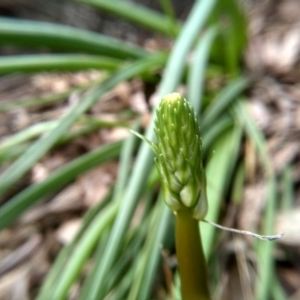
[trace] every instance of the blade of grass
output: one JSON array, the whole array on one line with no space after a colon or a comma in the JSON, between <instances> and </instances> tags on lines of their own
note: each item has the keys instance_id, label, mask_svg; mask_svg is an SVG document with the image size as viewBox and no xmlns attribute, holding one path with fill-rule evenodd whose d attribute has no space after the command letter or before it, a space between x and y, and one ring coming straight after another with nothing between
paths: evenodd
<instances>
[{"instance_id":1,"label":"blade of grass","mask_svg":"<svg viewBox=\"0 0 300 300\"><path fill-rule=\"evenodd\" d=\"M143 6L142 6L135 2L123 1L117 1L95 0L75 0L78 2L90 5L98 9L109 13L120 18L122 18L136 24L165 35L174 37L179 31L180 27L179 23L171 21L169 18L161 14Z\"/></svg>"},{"instance_id":2,"label":"blade of grass","mask_svg":"<svg viewBox=\"0 0 300 300\"><path fill-rule=\"evenodd\" d=\"M153 212L152 219L150 225L151 230L148 234L143 249L140 250L136 271L133 278L133 283L129 292L128 299L137 299L144 300L149 299L149 295L151 290L152 284L161 256L161 245L164 237L169 227L169 222L172 215L171 211L163 209L164 204L162 194L158 198L156 205Z\"/></svg>"},{"instance_id":3,"label":"blade of grass","mask_svg":"<svg viewBox=\"0 0 300 300\"><path fill-rule=\"evenodd\" d=\"M238 164L234 179L233 184L231 196L232 202L237 206L239 206L241 204L243 197L244 188L246 180L245 168L245 164L244 161L242 161Z\"/></svg>"},{"instance_id":4,"label":"blade of grass","mask_svg":"<svg viewBox=\"0 0 300 300\"><path fill-rule=\"evenodd\" d=\"M270 159L268 154L267 149L264 138L263 133L259 130L247 111L246 106L246 102L244 101L240 101L237 106L235 106L236 115L239 120L239 122L245 126L246 133L248 134L249 138L253 141L257 148L263 165L267 176L273 176L273 170Z\"/></svg>"},{"instance_id":5,"label":"blade of grass","mask_svg":"<svg viewBox=\"0 0 300 300\"><path fill-rule=\"evenodd\" d=\"M173 6L171 0L159 0L160 5L166 18L168 18L169 22L169 35L173 37L176 37L179 32L180 26L180 25L177 20Z\"/></svg>"},{"instance_id":6,"label":"blade of grass","mask_svg":"<svg viewBox=\"0 0 300 300\"><path fill-rule=\"evenodd\" d=\"M33 55L7 56L0 59L0 74L7 74L19 72L28 73L47 71L73 71L94 69L114 71L122 64L122 60L114 58L101 56L89 55L85 55L65 54L61 55L55 54L50 55L40 54Z\"/></svg>"},{"instance_id":7,"label":"blade of grass","mask_svg":"<svg viewBox=\"0 0 300 300\"><path fill-rule=\"evenodd\" d=\"M294 192L293 179L293 173L292 166L288 165L289 166L286 166L283 172L282 180L283 192L280 209L283 211L287 211L291 209L295 200Z\"/></svg>"},{"instance_id":8,"label":"blade of grass","mask_svg":"<svg viewBox=\"0 0 300 300\"><path fill-rule=\"evenodd\" d=\"M274 271L273 276L272 287L271 291L273 299L276 300L284 300L288 299L287 295L278 278L276 273Z\"/></svg>"},{"instance_id":9,"label":"blade of grass","mask_svg":"<svg viewBox=\"0 0 300 300\"><path fill-rule=\"evenodd\" d=\"M64 117L62 119L54 131L52 131L31 145L24 154L11 165L0 177L0 195L4 193L7 190L31 168L63 135L67 131L80 115L84 113L89 108L102 96L109 90L111 89L119 83L132 77L148 70L153 67L153 65L162 65L161 56L156 56L147 59L138 61L117 72L111 77L101 84L102 85L96 89L85 94L80 102L70 110L68 114Z\"/></svg>"},{"instance_id":10,"label":"blade of grass","mask_svg":"<svg viewBox=\"0 0 300 300\"><path fill-rule=\"evenodd\" d=\"M59 190L73 180L80 174L108 160L116 158L119 154L121 146L121 142L117 142L99 148L80 157L54 172L42 182L29 187L11 199L0 207L0 230L4 228L11 223L29 207L44 197Z\"/></svg>"},{"instance_id":11,"label":"blade of grass","mask_svg":"<svg viewBox=\"0 0 300 300\"><path fill-rule=\"evenodd\" d=\"M234 125L234 121L231 117L227 116L222 116L218 121L211 125L209 129L207 131L203 132L203 136L202 140L204 156L205 158L210 157L209 151L211 151L211 146L213 142L217 140L219 136L223 134L224 130L225 131Z\"/></svg>"},{"instance_id":12,"label":"blade of grass","mask_svg":"<svg viewBox=\"0 0 300 300\"><path fill-rule=\"evenodd\" d=\"M234 80L229 83L217 96L213 101L214 105L211 104L207 109L204 115L203 114L203 119L201 123L203 130L204 131L218 118L223 111L227 109L229 105L231 105L233 101L235 101L237 97L249 84L249 80L243 77Z\"/></svg>"},{"instance_id":13,"label":"blade of grass","mask_svg":"<svg viewBox=\"0 0 300 300\"><path fill-rule=\"evenodd\" d=\"M165 208L160 210L160 215L156 216L157 222L156 230L153 230L152 239L149 238L149 244L147 245L145 250L146 252L145 256L146 264L143 269L144 271L137 299L149 299L151 291L153 287L153 282L155 281L155 277L160 261L162 257L161 253L161 249L163 245L163 242L168 232L170 220L173 216L171 211ZM162 205L164 205L163 200L159 198L158 201L161 201Z\"/></svg>"},{"instance_id":14,"label":"blade of grass","mask_svg":"<svg viewBox=\"0 0 300 300\"><path fill-rule=\"evenodd\" d=\"M240 124L235 124L235 126L222 134L215 143L213 148L215 151L213 158L208 165L206 169L207 183L207 195L209 208L208 213L205 219L215 222L217 222L219 213L221 208L221 204L234 167L236 163L238 150L239 150L242 136L242 129ZM214 234L216 230L213 226L209 226L205 223L201 223L200 228L202 237L204 253L208 261L213 243Z\"/></svg>"},{"instance_id":15,"label":"blade of grass","mask_svg":"<svg viewBox=\"0 0 300 300\"><path fill-rule=\"evenodd\" d=\"M147 56L147 52L141 48L132 44L92 32L68 26L49 23L8 18L0 17L0 45L14 45L30 47L48 47L53 50L59 50L77 52L83 52L92 54L105 55L112 57L127 59L130 58L142 58Z\"/></svg>"},{"instance_id":16,"label":"blade of grass","mask_svg":"<svg viewBox=\"0 0 300 300\"><path fill-rule=\"evenodd\" d=\"M138 257L145 239L148 235L151 221L151 217L153 214L152 204L153 200L153 191L147 190L145 194L145 198L142 217L140 218L144 221L137 226L127 231L126 236L124 242L122 246L122 254L118 258L111 271L105 279L106 281L107 291L110 293L116 290L117 294L118 292L121 281L122 284L124 277L130 277L131 284L127 288L128 291L132 283L132 279L135 275L131 274L134 269L133 265L137 265L137 257ZM81 299L85 299L88 298L88 294L85 295L87 296L81 295ZM98 260L95 261L96 265L99 260L101 256L98 256Z\"/></svg>"},{"instance_id":17,"label":"blade of grass","mask_svg":"<svg viewBox=\"0 0 300 300\"><path fill-rule=\"evenodd\" d=\"M274 255L275 243L269 242L258 242L257 246L258 262L257 266L258 268L258 276L256 284L256 295L255 299L260 300L269 299L271 290L271 281L275 272L274 267ZM268 181L267 187L268 191L266 209L264 216L264 224L262 234L270 234L273 232L275 215L276 211L276 185L277 187L276 179L272 176Z\"/></svg>"},{"instance_id":18,"label":"blade of grass","mask_svg":"<svg viewBox=\"0 0 300 300\"><path fill-rule=\"evenodd\" d=\"M24 130L25 131L20 132L4 141L4 143L0 145L0 165L6 162L9 162L18 157L29 147L29 144L23 143L28 140L35 137L35 136L43 133L43 132L51 130L46 125L44 129L39 127L39 125L45 125L40 123L29 128ZM54 146L63 145L79 137L84 136L102 128L110 128L121 127L128 128L128 125L122 122L113 122L98 120L90 122L89 118L83 120L82 127L73 131L67 133L61 138L57 142ZM56 121L48 121L51 122L58 122ZM33 129L35 131L30 131Z\"/></svg>"},{"instance_id":19,"label":"blade of grass","mask_svg":"<svg viewBox=\"0 0 300 300\"><path fill-rule=\"evenodd\" d=\"M7 149L1 152L0 157L0 165L5 163L13 161L15 159L20 156L25 152L28 147L28 144L24 143L26 144L18 145L18 147L16 148L14 147L10 149Z\"/></svg>"},{"instance_id":20,"label":"blade of grass","mask_svg":"<svg viewBox=\"0 0 300 300\"><path fill-rule=\"evenodd\" d=\"M98 84L99 84L104 81L104 76L100 76L100 78L96 79L84 84L73 87L64 92L60 93L56 93L51 95L47 95L38 97L31 97L18 99L14 100L10 100L9 102L4 100L4 101L0 103L0 111L6 111L17 108L21 108L41 106L53 103L62 100L66 98L74 92L80 92Z\"/></svg>"},{"instance_id":21,"label":"blade of grass","mask_svg":"<svg viewBox=\"0 0 300 300\"><path fill-rule=\"evenodd\" d=\"M59 122L58 120L47 121L38 123L31 126L5 139L0 145L0 160L3 153L13 151L13 147L17 147L21 144L39 136L46 132L50 131L55 129ZM77 123L83 127L67 133L55 144L60 145L68 142L76 138L94 131L103 127L107 128L111 128L120 127L128 128L127 124L123 122L114 122L98 119L94 119L90 117L86 117L80 119Z\"/></svg>"},{"instance_id":22,"label":"blade of grass","mask_svg":"<svg viewBox=\"0 0 300 300\"><path fill-rule=\"evenodd\" d=\"M122 198L122 196L126 188L127 183L129 178L134 150L135 150L138 140L138 138L134 135L130 135L130 136L123 145L119 160L119 165L118 176L116 184L115 191L114 189L113 201L117 201ZM139 122L135 122L135 123L132 128L133 130L137 130L139 126Z\"/></svg>"},{"instance_id":23,"label":"blade of grass","mask_svg":"<svg viewBox=\"0 0 300 300\"><path fill-rule=\"evenodd\" d=\"M200 40L197 45L194 51L194 57L190 65L190 70L188 78L187 88L188 92L187 93L187 99L192 103L194 108L197 113L200 113L202 104L203 88L205 79L207 62L209 57L209 51L211 47L213 41L217 33L217 27L210 27Z\"/></svg>"},{"instance_id":24,"label":"blade of grass","mask_svg":"<svg viewBox=\"0 0 300 300\"><path fill-rule=\"evenodd\" d=\"M40 135L46 132L54 129L58 125L58 121L56 120L50 120L52 121L47 121L38 123L31 126L5 139L0 145L0 155L2 155L2 153L10 148L14 147L21 143L23 143Z\"/></svg>"},{"instance_id":25,"label":"blade of grass","mask_svg":"<svg viewBox=\"0 0 300 300\"><path fill-rule=\"evenodd\" d=\"M148 145L142 144L136 160L135 167L128 183L128 186L121 207L119 211L101 261L97 267L98 271L95 276L93 284L90 291L89 299L99 299L104 298L105 288L103 285L104 279L115 260L120 250L120 244L123 239L136 206L140 194L147 178L150 172L150 169L153 164L153 155L152 151ZM204 25L207 18L215 3L213 0L196 2L194 7L175 44L174 49L169 58L163 79L158 92L158 97L161 98L166 94L174 91L179 83L182 75L185 64L185 58L199 31ZM153 115L151 122L147 130L146 137L150 140L154 140L153 123ZM162 209L169 209L165 207Z\"/></svg>"},{"instance_id":26,"label":"blade of grass","mask_svg":"<svg viewBox=\"0 0 300 300\"><path fill-rule=\"evenodd\" d=\"M210 22L215 25L218 24L220 28L218 36L213 46L211 55L213 60L219 62L228 73L235 76L239 74L241 69L240 65L242 54L243 53L247 38L247 20L241 4L239 1L226 0L222 0L216 5Z\"/></svg>"}]
</instances>

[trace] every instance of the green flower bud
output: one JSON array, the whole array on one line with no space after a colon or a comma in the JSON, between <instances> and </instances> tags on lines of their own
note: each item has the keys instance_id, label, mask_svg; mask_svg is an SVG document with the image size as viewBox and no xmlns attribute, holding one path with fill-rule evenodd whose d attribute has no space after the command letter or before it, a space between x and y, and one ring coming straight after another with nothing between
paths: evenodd
<instances>
[{"instance_id":1,"label":"green flower bud","mask_svg":"<svg viewBox=\"0 0 300 300\"><path fill-rule=\"evenodd\" d=\"M200 131L194 110L190 103L178 93L174 93L168 95L163 98L156 112L155 131L157 138L157 143L151 145L157 156L155 160L161 179L165 202L173 211L177 211L184 207L192 209L193 217L199 220L203 219L207 212L208 207L206 193L206 180L202 162L202 144L200 136Z\"/></svg>"}]
</instances>

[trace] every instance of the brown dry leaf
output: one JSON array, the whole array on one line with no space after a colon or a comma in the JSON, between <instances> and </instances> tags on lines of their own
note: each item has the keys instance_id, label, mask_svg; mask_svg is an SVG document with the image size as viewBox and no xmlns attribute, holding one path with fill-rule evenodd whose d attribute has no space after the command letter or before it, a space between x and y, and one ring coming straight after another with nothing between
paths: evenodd
<instances>
[{"instance_id":1,"label":"brown dry leaf","mask_svg":"<svg viewBox=\"0 0 300 300\"><path fill-rule=\"evenodd\" d=\"M291 268L280 268L279 270L280 276L284 282L286 287L287 285L289 288L289 290L296 291L294 295L292 296L295 296L299 290L299 286L300 278L299 271L296 270ZM293 299L294 300L299 300L299 298L290 297L289 300Z\"/></svg>"},{"instance_id":2,"label":"brown dry leaf","mask_svg":"<svg viewBox=\"0 0 300 300\"><path fill-rule=\"evenodd\" d=\"M248 104L249 109L248 110L255 121L256 125L262 130L266 130L270 126L271 118L270 112L266 104L260 99L253 98Z\"/></svg>"},{"instance_id":3,"label":"brown dry leaf","mask_svg":"<svg viewBox=\"0 0 300 300\"><path fill-rule=\"evenodd\" d=\"M100 115L101 117L103 113L118 113L129 107L129 101L132 91L132 86L129 82L125 82L118 85L112 90L104 96L100 99L102 100L94 104L92 108L91 107L91 112L95 115Z\"/></svg>"},{"instance_id":4,"label":"brown dry leaf","mask_svg":"<svg viewBox=\"0 0 300 300\"><path fill-rule=\"evenodd\" d=\"M253 71L261 73L267 71L273 73L274 75L281 74L285 74L291 71L294 67L299 58L300 46L300 35L299 28L296 26L282 34L275 30L267 32L263 35L258 35L251 38L248 49L246 53L246 62L249 69Z\"/></svg>"},{"instance_id":5,"label":"brown dry leaf","mask_svg":"<svg viewBox=\"0 0 300 300\"><path fill-rule=\"evenodd\" d=\"M156 91L150 96L149 101L149 103L151 107L154 107L159 103L161 99L159 98L158 91Z\"/></svg>"},{"instance_id":6,"label":"brown dry leaf","mask_svg":"<svg viewBox=\"0 0 300 300\"><path fill-rule=\"evenodd\" d=\"M0 112L0 142L4 141L5 138L8 138L4 136L9 136L9 134L11 134L12 129L10 125L11 121L11 117L10 114L4 112Z\"/></svg>"},{"instance_id":7,"label":"brown dry leaf","mask_svg":"<svg viewBox=\"0 0 300 300\"><path fill-rule=\"evenodd\" d=\"M266 185L262 182L258 182L260 183L256 183L249 185L247 185L244 191L243 201L241 207L238 219L238 227L242 230L255 231L260 220L260 215L263 208L265 204L266 198Z\"/></svg>"},{"instance_id":8,"label":"brown dry leaf","mask_svg":"<svg viewBox=\"0 0 300 300\"><path fill-rule=\"evenodd\" d=\"M82 223L82 220L78 218L76 219L72 219L65 222L58 228L56 233L58 241L62 244L64 245L70 243L73 239L79 230Z\"/></svg>"},{"instance_id":9,"label":"brown dry leaf","mask_svg":"<svg viewBox=\"0 0 300 300\"><path fill-rule=\"evenodd\" d=\"M35 235L22 245L18 248L4 257L0 259L0 276L4 274L19 265L33 257L38 250L41 245L42 241L42 240L41 236L37 235Z\"/></svg>"},{"instance_id":10,"label":"brown dry leaf","mask_svg":"<svg viewBox=\"0 0 300 300\"><path fill-rule=\"evenodd\" d=\"M67 163L68 159L67 155L65 155L69 153L63 152L54 152L56 153L51 153L51 155L47 155L41 162L36 164L32 169L32 182L34 183L39 182L43 180L53 171L57 169Z\"/></svg>"},{"instance_id":11,"label":"brown dry leaf","mask_svg":"<svg viewBox=\"0 0 300 300\"><path fill-rule=\"evenodd\" d=\"M253 259L252 254L249 250L249 246L244 239L238 237L233 240L226 243L225 249L220 250L220 264L222 269L223 267L221 278L217 289L216 294L214 299L231 300L238 300L242 299L247 300L252 300L254 297L254 285L256 274L253 268Z\"/></svg>"},{"instance_id":12,"label":"brown dry leaf","mask_svg":"<svg viewBox=\"0 0 300 300\"><path fill-rule=\"evenodd\" d=\"M255 181L255 177L257 172L258 166L258 159L256 150L253 141L249 139L247 139L245 143L245 162L246 176L248 181L253 182Z\"/></svg>"},{"instance_id":13,"label":"brown dry leaf","mask_svg":"<svg viewBox=\"0 0 300 300\"><path fill-rule=\"evenodd\" d=\"M82 285L81 287L80 283L76 282L70 289L69 296L68 300L78 300L80 295Z\"/></svg>"},{"instance_id":14,"label":"brown dry leaf","mask_svg":"<svg viewBox=\"0 0 300 300\"><path fill-rule=\"evenodd\" d=\"M290 300L299 300L300 298L300 288L298 288L296 292L288 299Z\"/></svg>"},{"instance_id":15,"label":"brown dry leaf","mask_svg":"<svg viewBox=\"0 0 300 300\"><path fill-rule=\"evenodd\" d=\"M32 86L30 86L30 77L26 75L16 75L14 76L2 76L0 79L0 103L5 102L3 103L8 102L12 100L17 99L24 96L24 95L32 93Z\"/></svg>"},{"instance_id":16,"label":"brown dry leaf","mask_svg":"<svg viewBox=\"0 0 300 300\"><path fill-rule=\"evenodd\" d=\"M98 71L94 70L90 70L85 72L63 73L51 73L41 74L35 75L31 77L31 83L33 88L39 91L44 94L52 94L64 92L74 86L82 85L101 78L103 76L103 72Z\"/></svg>"},{"instance_id":17,"label":"brown dry leaf","mask_svg":"<svg viewBox=\"0 0 300 300\"><path fill-rule=\"evenodd\" d=\"M87 172L79 178L78 183L82 191L83 198L84 204L88 207L94 206L95 204L99 203L108 192L112 184L114 183L118 169L118 165L117 162L108 162Z\"/></svg>"},{"instance_id":18,"label":"brown dry leaf","mask_svg":"<svg viewBox=\"0 0 300 300\"><path fill-rule=\"evenodd\" d=\"M37 230L34 226L24 226L18 227L17 225L15 229L15 227L7 228L3 230L0 231L0 249L1 253L6 250L11 251L11 249L14 249L19 247L28 240L28 238L36 234Z\"/></svg>"},{"instance_id":19,"label":"brown dry leaf","mask_svg":"<svg viewBox=\"0 0 300 300\"><path fill-rule=\"evenodd\" d=\"M0 300L30 300L29 283L29 270L28 266L23 266L23 267L16 269L13 271L7 274L6 276L0 277Z\"/></svg>"},{"instance_id":20,"label":"brown dry leaf","mask_svg":"<svg viewBox=\"0 0 300 300\"><path fill-rule=\"evenodd\" d=\"M83 192L78 184L72 184L63 190L48 203L43 204L36 206L32 208L28 211L23 214L20 220L20 224L34 224L34 223L44 219L49 215L78 211L82 210L85 206L82 198L83 196Z\"/></svg>"},{"instance_id":21,"label":"brown dry leaf","mask_svg":"<svg viewBox=\"0 0 300 300\"><path fill-rule=\"evenodd\" d=\"M61 192L54 198L52 200L49 204L48 207L51 213L52 212L57 212L55 213L62 212L72 210L79 210L83 208L84 206L83 204L84 202L82 198L84 194L84 192L81 187L78 183L74 183L66 188Z\"/></svg>"},{"instance_id":22,"label":"brown dry leaf","mask_svg":"<svg viewBox=\"0 0 300 300\"><path fill-rule=\"evenodd\" d=\"M21 109L12 110L14 111L9 112L10 117L10 121L9 125L13 132L17 132L24 129L30 125L31 125L32 120L32 116L28 114L28 113L25 109L19 108Z\"/></svg>"},{"instance_id":23,"label":"brown dry leaf","mask_svg":"<svg viewBox=\"0 0 300 300\"><path fill-rule=\"evenodd\" d=\"M134 111L140 114L146 114L149 110L147 104L145 95L143 91L138 91L134 93L133 93L130 98L130 106L132 109Z\"/></svg>"},{"instance_id":24,"label":"brown dry leaf","mask_svg":"<svg viewBox=\"0 0 300 300\"><path fill-rule=\"evenodd\" d=\"M95 149L105 143L101 140L101 137L99 133L100 132L95 132L86 136L83 136L76 139L76 141L74 141L74 144L80 148L82 148L88 151L94 150Z\"/></svg>"},{"instance_id":25,"label":"brown dry leaf","mask_svg":"<svg viewBox=\"0 0 300 300\"><path fill-rule=\"evenodd\" d=\"M100 135L101 133L101 137L104 143L109 143L121 140L126 138L132 133L126 128L117 128L113 129L109 129L111 130L105 129L101 130Z\"/></svg>"},{"instance_id":26,"label":"brown dry leaf","mask_svg":"<svg viewBox=\"0 0 300 300\"><path fill-rule=\"evenodd\" d=\"M56 214L73 211L79 211L84 209L85 207L83 199L83 191L80 185L76 183L69 186L63 190L59 193L48 203L36 206L28 211L22 216L20 220L21 224L33 224L38 221L41 220L51 214Z\"/></svg>"},{"instance_id":27,"label":"brown dry leaf","mask_svg":"<svg viewBox=\"0 0 300 300\"><path fill-rule=\"evenodd\" d=\"M287 23L294 24L299 22L300 16L300 10L296 8L299 8L299 1L297 0L283 0L285 1L280 1L278 6L277 7L278 19L283 23Z\"/></svg>"},{"instance_id":28,"label":"brown dry leaf","mask_svg":"<svg viewBox=\"0 0 300 300\"><path fill-rule=\"evenodd\" d=\"M300 209L299 207L297 208L292 209L294 210L279 213L276 217L275 224L275 232L284 232L284 234L283 238L279 239L278 242L286 245L299 247L300 245Z\"/></svg>"},{"instance_id":29,"label":"brown dry leaf","mask_svg":"<svg viewBox=\"0 0 300 300\"><path fill-rule=\"evenodd\" d=\"M32 179L30 180L34 183L37 183L42 181L48 177L49 173L49 172L45 166L41 163L37 163L32 169L31 176Z\"/></svg>"},{"instance_id":30,"label":"brown dry leaf","mask_svg":"<svg viewBox=\"0 0 300 300\"><path fill-rule=\"evenodd\" d=\"M300 143L297 141L293 142L289 142L281 143L283 145L274 153L272 153L271 157L272 165L273 165L276 172L279 173L288 165L289 165L294 158L299 154L300 147Z\"/></svg>"}]
</instances>

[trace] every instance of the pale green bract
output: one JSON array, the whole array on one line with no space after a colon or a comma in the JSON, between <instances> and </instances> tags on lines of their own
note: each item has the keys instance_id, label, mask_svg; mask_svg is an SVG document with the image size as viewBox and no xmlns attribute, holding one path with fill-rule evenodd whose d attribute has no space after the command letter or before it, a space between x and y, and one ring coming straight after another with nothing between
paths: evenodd
<instances>
[{"instance_id":1,"label":"pale green bract","mask_svg":"<svg viewBox=\"0 0 300 300\"><path fill-rule=\"evenodd\" d=\"M206 193L206 180L205 173L202 162L202 144L200 136L200 131L194 110L190 103L178 93L172 93L163 98L156 112L155 127L155 131L157 139L157 143L151 143L152 147L156 154L155 162L161 177L164 197L166 203L172 211L177 211L184 207L191 209L194 218L201 220L205 217L208 207Z\"/></svg>"}]
</instances>

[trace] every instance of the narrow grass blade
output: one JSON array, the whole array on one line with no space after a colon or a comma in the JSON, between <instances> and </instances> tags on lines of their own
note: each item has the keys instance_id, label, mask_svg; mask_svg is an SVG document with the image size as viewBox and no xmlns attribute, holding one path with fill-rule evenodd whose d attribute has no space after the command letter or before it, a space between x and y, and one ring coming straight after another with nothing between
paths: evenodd
<instances>
[{"instance_id":1,"label":"narrow grass blade","mask_svg":"<svg viewBox=\"0 0 300 300\"><path fill-rule=\"evenodd\" d=\"M122 18L138 25L168 36L174 36L173 33L178 33L180 28L179 23L174 23L167 17L159 13L149 9L136 3L131 2L127 1L117 1L95 0L75 0L78 2L87 4L95 7L102 11L104 11L112 14L115 16Z\"/></svg>"},{"instance_id":2,"label":"narrow grass blade","mask_svg":"<svg viewBox=\"0 0 300 300\"><path fill-rule=\"evenodd\" d=\"M215 151L213 158L208 165L206 169L207 183L207 194L209 210L206 219L217 223L219 213L221 208L221 204L224 199L225 192L227 188L233 169L236 163L238 151L240 147L242 133L242 129L238 123L232 128L230 129L217 139L213 147ZM215 228L204 223L199 224L201 232L203 244L203 248L206 258L208 259L211 252L215 230Z\"/></svg>"},{"instance_id":3,"label":"narrow grass blade","mask_svg":"<svg viewBox=\"0 0 300 300\"><path fill-rule=\"evenodd\" d=\"M259 130L251 117L247 111L246 107L246 103L244 101L240 101L237 106L235 106L236 115L239 120L239 122L245 126L246 133L248 134L249 138L253 141L257 148L261 159L261 161L265 169L267 176L272 176L273 174L273 169L271 163L270 158L268 154L263 133Z\"/></svg>"},{"instance_id":4,"label":"narrow grass blade","mask_svg":"<svg viewBox=\"0 0 300 300\"><path fill-rule=\"evenodd\" d=\"M226 72L235 76L240 74L241 66L240 68L241 59L247 39L247 19L242 8L243 5L238 1L226 0L218 1L211 19L211 23L215 25L218 24L220 28L218 36L213 46L211 55L213 61L218 62L222 65Z\"/></svg>"},{"instance_id":5,"label":"narrow grass blade","mask_svg":"<svg viewBox=\"0 0 300 300\"><path fill-rule=\"evenodd\" d=\"M122 196L126 188L127 183L130 176L132 160L134 155L133 156L135 148L136 150L136 145L138 140L136 136L132 135L124 142L120 155L119 160L119 165L118 176L115 188L114 190L113 201L117 201L122 198ZM136 122L133 126L133 130L137 130L139 126L139 122Z\"/></svg>"},{"instance_id":6,"label":"narrow grass blade","mask_svg":"<svg viewBox=\"0 0 300 300\"><path fill-rule=\"evenodd\" d=\"M173 4L171 0L159 0L160 4L161 7L164 13L166 18L168 18L169 22L169 35L175 37L176 37L179 32L179 25L177 21L174 9Z\"/></svg>"},{"instance_id":7,"label":"narrow grass blade","mask_svg":"<svg viewBox=\"0 0 300 300\"><path fill-rule=\"evenodd\" d=\"M122 64L122 60L114 58L108 57L88 55L76 55L72 54L56 55L36 55L7 56L0 59L0 74L7 74L19 72L27 73L47 71L73 71L94 69L114 71Z\"/></svg>"},{"instance_id":8,"label":"narrow grass blade","mask_svg":"<svg viewBox=\"0 0 300 300\"><path fill-rule=\"evenodd\" d=\"M258 278L256 284L256 298L254 299L260 300L269 299L271 290L271 282L273 277L274 271L274 257L275 243L268 243L260 242L257 244L258 262L257 266L258 268ZM270 234L273 232L275 215L276 211L276 188L277 184L275 178L271 177L268 181L268 186L267 184L268 191L266 207L264 218L264 224L262 232L264 234Z\"/></svg>"},{"instance_id":9,"label":"narrow grass blade","mask_svg":"<svg viewBox=\"0 0 300 300\"><path fill-rule=\"evenodd\" d=\"M107 292L105 299L123 299L120 297L114 297L110 295L120 294L120 286L123 285L121 293L127 292L132 284L132 280L130 280L130 284L128 286L126 278L133 278L133 272L134 268L132 265L136 262L145 239L149 231L151 214L149 211L149 205L153 200L153 192L148 190L145 194L145 204L143 216L143 222L139 226L127 231L122 248L122 254L116 260L116 262L105 278L105 285ZM90 294L89 292L93 282L93 278L97 275L97 269L95 266L86 280L80 295L80 299L88 299ZM94 264L97 266L103 252L103 247L99 247L99 248L94 256ZM107 239L104 245L102 241L99 242L105 247Z\"/></svg>"},{"instance_id":10,"label":"narrow grass blade","mask_svg":"<svg viewBox=\"0 0 300 300\"><path fill-rule=\"evenodd\" d=\"M58 124L58 120L53 120L55 121L48 121L39 123L31 126L11 136L3 141L0 145L0 155L5 151L9 149L10 148L14 147L21 143L23 143L44 133L48 131L53 130Z\"/></svg>"},{"instance_id":11,"label":"narrow grass blade","mask_svg":"<svg viewBox=\"0 0 300 300\"><path fill-rule=\"evenodd\" d=\"M20 99L16 99L8 101L4 101L6 100L5 98L3 102L0 103L0 111L7 111L18 108L35 107L39 107L45 105L54 103L62 100L68 97L71 93L76 92L80 92L92 86L100 83L98 79L97 82L95 81L91 83L82 85L81 86L73 87L64 92L61 93L57 93L49 95L34 97L25 97Z\"/></svg>"},{"instance_id":12,"label":"narrow grass blade","mask_svg":"<svg viewBox=\"0 0 300 300\"><path fill-rule=\"evenodd\" d=\"M203 130L205 130L219 117L221 113L228 108L230 104L232 104L240 94L249 84L249 80L245 78L241 77L234 80L230 83L217 95L216 99L214 99L212 104L208 107L203 116L203 119L201 123Z\"/></svg>"},{"instance_id":13,"label":"narrow grass blade","mask_svg":"<svg viewBox=\"0 0 300 300\"><path fill-rule=\"evenodd\" d=\"M194 51L194 56L190 65L190 72L188 78L188 83L187 90L188 88L187 98L193 105L194 108L197 113L200 113L202 104L203 88L205 80L207 62L209 57L209 51L211 47L213 41L217 33L217 27L210 27L200 40L197 45Z\"/></svg>"},{"instance_id":14,"label":"narrow grass blade","mask_svg":"<svg viewBox=\"0 0 300 300\"><path fill-rule=\"evenodd\" d=\"M222 133L234 125L234 121L231 117L227 116L222 116L219 120L210 126L207 130L208 131L203 132L203 136L202 140L203 146L204 157L209 157L210 153L207 152L211 150L211 146L218 138Z\"/></svg>"},{"instance_id":15,"label":"narrow grass blade","mask_svg":"<svg viewBox=\"0 0 300 300\"><path fill-rule=\"evenodd\" d=\"M282 285L277 276L276 272L273 272L273 278L271 286L272 286L271 293L274 300L284 300L288 299L287 295Z\"/></svg>"},{"instance_id":16,"label":"narrow grass blade","mask_svg":"<svg viewBox=\"0 0 300 300\"><path fill-rule=\"evenodd\" d=\"M283 211L287 211L291 209L293 207L295 199L294 193L293 174L293 170L292 166L289 165L284 169L282 179L283 192L280 209Z\"/></svg>"},{"instance_id":17,"label":"narrow grass blade","mask_svg":"<svg viewBox=\"0 0 300 300\"><path fill-rule=\"evenodd\" d=\"M28 147L28 144L24 143L26 144L19 145L16 149L16 147L5 149L0 153L0 165L4 163L10 162L21 156Z\"/></svg>"},{"instance_id":18,"label":"narrow grass blade","mask_svg":"<svg viewBox=\"0 0 300 300\"><path fill-rule=\"evenodd\" d=\"M133 279L133 283L130 290L128 297L130 299L136 299L145 300L149 299L151 289L153 280L160 260L161 254L161 245L164 237L165 237L172 214L170 210L166 208L163 199L161 194L156 205L157 206L153 213L151 224L150 223L151 232L149 232L146 240L144 248L140 252L139 259L137 265L137 270Z\"/></svg>"},{"instance_id":19,"label":"narrow grass blade","mask_svg":"<svg viewBox=\"0 0 300 300\"><path fill-rule=\"evenodd\" d=\"M21 154L30 146L26 142L50 130L54 129L57 125L59 121L49 121L40 123L26 129L12 136L5 140L0 146L0 165L5 162L9 162L16 158L21 156ZM77 122L82 126L79 128L68 132L62 137L58 140L55 146L63 145L75 139L89 134L101 128L110 128L121 127L128 128L128 125L123 122L112 122L100 120L92 121L87 119Z\"/></svg>"},{"instance_id":20,"label":"narrow grass blade","mask_svg":"<svg viewBox=\"0 0 300 300\"><path fill-rule=\"evenodd\" d=\"M147 56L147 52L141 48L132 44L92 32L68 26L49 23L7 18L0 18L0 45L14 45L33 48L34 47L48 47L53 50L58 50L89 53L91 54L106 55L112 57L127 59L130 58L143 58Z\"/></svg>"}]
</instances>

